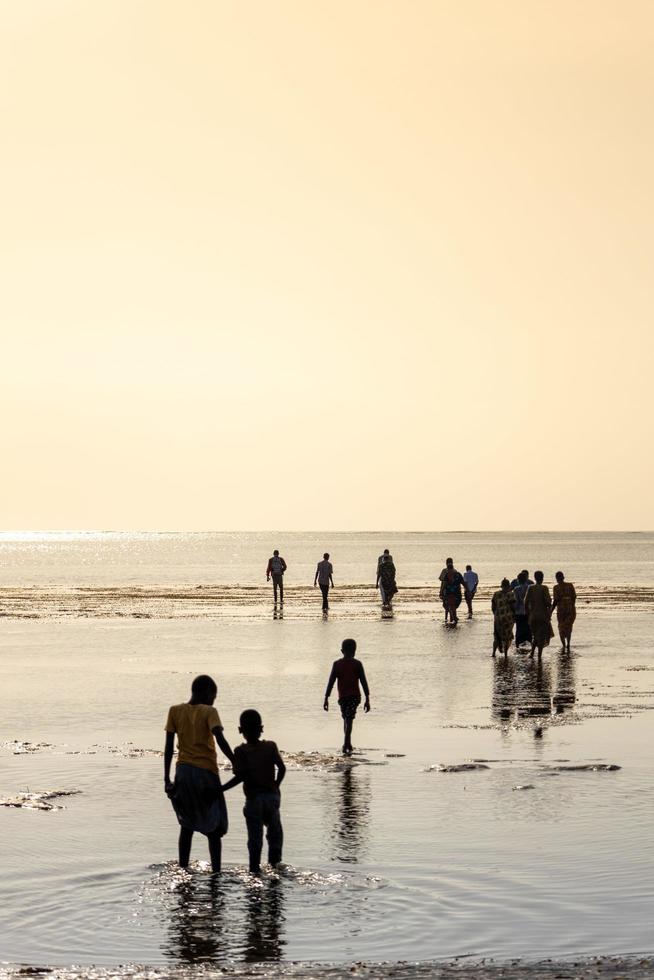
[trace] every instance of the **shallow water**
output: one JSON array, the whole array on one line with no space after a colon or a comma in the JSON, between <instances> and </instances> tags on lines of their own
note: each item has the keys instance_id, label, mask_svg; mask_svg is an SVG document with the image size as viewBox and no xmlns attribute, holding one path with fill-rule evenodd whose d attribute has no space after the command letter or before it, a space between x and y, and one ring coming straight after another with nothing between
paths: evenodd
<instances>
[{"instance_id":1,"label":"shallow water","mask_svg":"<svg viewBox=\"0 0 654 980\"><path fill-rule=\"evenodd\" d=\"M234 613L223 603L221 616L129 618L59 614L0 619L2 710L0 730L0 798L57 789L82 791L54 801L64 809L0 808L0 854L3 870L0 911L0 960L28 963L165 964L430 959L469 955L532 958L589 953L638 953L652 948L653 796L651 745L654 724L654 664L650 639L654 618L648 605L607 606L594 602L580 609L570 658L549 647L540 670L523 654L490 659L491 619L481 600L475 620L445 630L435 603L425 599L418 611L399 596L394 620L383 620L373 601L338 611L326 622L308 600L296 618L290 593L286 619L273 621L271 603ZM228 794L231 829L224 843L225 874L217 882L207 873L205 841L196 839L193 870L185 874L174 866L176 823L161 786L163 726L168 705L185 698L192 675L208 670L221 684L217 706L233 742L240 710L255 705L263 714L266 731L290 758L283 792L286 869L254 880L246 871L241 790ZM350 763L338 758L340 720L335 703L328 715L320 709L326 678L343 636L354 634L371 683L373 711L357 717L354 744L362 746ZM75 565L69 553L68 579L58 551L51 575L30 540L12 544L18 570L13 580L4 566L4 584L26 585L28 567L38 588L124 581L130 560L109 575L100 539L91 561ZM148 540L132 539L129 554L145 549L143 586L173 581L186 586L216 580L211 569L155 567ZM580 587L621 583L610 555L623 559L611 536L594 544L597 580L576 581ZM500 556L511 553L509 569L535 565L521 538L500 541ZM637 566L638 585L650 582L651 539ZM412 535L390 546L409 555ZM353 571L362 543L353 535ZM372 546L372 572L380 542Z\"/></svg>"}]
</instances>

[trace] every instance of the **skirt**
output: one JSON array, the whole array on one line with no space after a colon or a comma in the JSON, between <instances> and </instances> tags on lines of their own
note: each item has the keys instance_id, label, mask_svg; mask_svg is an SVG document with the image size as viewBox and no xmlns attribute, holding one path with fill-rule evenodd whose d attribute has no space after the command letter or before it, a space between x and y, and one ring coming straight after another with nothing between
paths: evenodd
<instances>
[{"instance_id":1,"label":"skirt","mask_svg":"<svg viewBox=\"0 0 654 980\"><path fill-rule=\"evenodd\" d=\"M572 630L576 617L576 611L573 606L572 609L564 609L560 611L560 607L557 607L557 615L559 635L562 639L569 636Z\"/></svg>"},{"instance_id":2,"label":"skirt","mask_svg":"<svg viewBox=\"0 0 654 980\"><path fill-rule=\"evenodd\" d=\"M535 646L541 648L549 646L550 639L555 635L549 618L537 617L532 617L529 623L532 633L532 641Z\"/></svg>"},{"instance_id":3,"label":"skirt","mask_svg":"<svg viewBox=\"0 0 654 980\"><path fill-rule=\"evenodd\" d=\"M223 790L218 775L210 770L185 763L178 763L174 782L170 791L169 796L180 826L187 830L207 835L214 834L225 835L228 828L228 819Z\"/></svg>"},{"instance_id":4,"label":"skirt","mask_svg":"<svg viewBox=\"0 0 654 980\"><path fill-rule=\"evenodd\" d=\"M457 610L461 603L462 599L461 593L448 593L446 592L443 597L443 607L449 612L453 618L456 618Z\"/></svg>"},{"instance_id":5,"label":"skirt","mask_svg":"<svg viewBox=\"0 0 654 980\"><path fill-rule=\"evenodd\" d=\"M532 642L532 633L529 624L527 614L516 614L515 618L516 628L516 646L519 646L523 643Z\"/></svg>"}]
</instances>

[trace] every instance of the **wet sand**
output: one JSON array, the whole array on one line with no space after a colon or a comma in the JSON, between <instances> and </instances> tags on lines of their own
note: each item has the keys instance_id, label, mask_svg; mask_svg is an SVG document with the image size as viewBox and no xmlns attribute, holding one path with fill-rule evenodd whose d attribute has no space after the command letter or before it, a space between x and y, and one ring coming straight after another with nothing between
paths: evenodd
<instances>
[{"instance_id":1,"label":"wet sand","mask_svg":"<svg viewBox=\"0 0 654 980\"><path fill-rule=\"evenodd\" d=\"M179 585L165 588L140 586L82 587L0 587L0 617L16 619L119 618L244 618L266 619L271 617L272 595L271 587L243 585L199 585L191 587ZM628 607L654 609L654 586L587 585L577 587L579 608L591 611L607 608L619 611ZM330 594L331 615L340 618L379 618L379 592L369 585L338 585ZM402 615L422 618L443 615L435 586L403 586L395 602L396 611ZM313 618L320 603L319 591L309 586L296 586L286 589L284 606L277 609L278 617L289 620ZM481 586L475 600L476 614L486 614L495 587ZM465 606L460 612L465 617Z\"/></svg>"},{"instance_id":2,"label":"wet sand","mask_svg":"<svg viewBox=\"0 0 654 980\"><path fill-rule=\"evenodd\" d=\"M4 968L0 964L0 979L16 980L20 977L40 977L55 980L113 980L218 980L231 977L246 980L342 980L349 977L364 980L468 980L597 980L647 980L654 977L654 957L635 958L603 957L574 960L545 960L533 963L517 960L504 962L482 961L478 963L442 962L410 963L355 963L337 966L302 964L288 964L278 967L262 964L225 965L217 969L200 965L187 968L163 969L134 964L125 965L108 970L81 968L15 967Z\"/></svg>"}]
</instances>

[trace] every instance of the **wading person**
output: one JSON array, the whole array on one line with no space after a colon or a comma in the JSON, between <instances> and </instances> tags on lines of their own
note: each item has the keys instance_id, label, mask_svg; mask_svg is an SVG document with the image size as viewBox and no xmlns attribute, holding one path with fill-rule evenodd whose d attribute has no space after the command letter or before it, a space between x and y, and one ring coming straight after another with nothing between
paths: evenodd
<instances>
[{"instance_id":1,"label":"wading person","mask_svg":"<svg viewBox=\"0 0 654 980\"><path fill-rule=\"evenodd\" d=\"M314 588L319 584L322 595L322 607L323 613L327 612L329 608L328 595L330 587L334 588L333 575L333 566L329 560L330 556L329 553L324 553L322 561L318 562L314 579Z\"/></svg>"},{"instance_id":2,"label":"wading person","mask_svg":"<svg viewBox=\"0 0 654 980\"><path fill-rule=\"evenodd\" d=\"M562 644L562 652L570 652L570 644L572 631L576 616L576 592L573 584L565 581L564 573L560 571L555 575L557 584L553 588L553 597L552 614L556 609L558 629Z\"/></svg>"},{"instance_id":3,"label":"wading person","mask_svg":"<svg viewBox=\"0 0 654 980\"><path fill-rule=\"evenodd\" d=\"M379 589L382 603L382 608L386 610L392 610L392 599L397 592L396 579L396 569L392 558L387 549L378 561L376 587Z\"/></svg>"},{"instance_id":4,"label":"wading person","mask_svg":"<svg viewBox=\"0 0 654 980\"><path fill-rule=\"evenodd\" d=\"M263 832L265 827L268 846L268 863L274 867L282 861L283 831L280 815L280 785L286 773L286 768L275 742L261 739L263 724L259 712L249 709L241 713L239 731L246 741L234 750L233 778L223 785L226 791L239 783L243 783L246 800L243 812L246 820L248 836L249 869L251 873L259 874L263 841Z\"/></svg>"},{"instance_id":5,"label":"wading person","mask_svg":"<svg viewBox=\"0 0 654 980\"><path fill-rule=\"evenodd\" d=\"M334 662L328 681L323 706L325 711L329 711L329 700L334 684L337 683L338 699L344 726L344 740L342 751L344 755L351 755L353 750L351 738L354 719L361 700L361 686L365 694L364 711L368 712L370 708L370 693L363 665L355 656L357 645L354 639L345 639L341 645L342 658Z\"/></svg>"},{"instance_id":6,"label":"wading person","mask_svg":"<svg viewBox=\"0 0 654 980\"><path fill-rule=\"evenodd\" d=\"M528 570L524 570L519 573L517 580L517 584L513 589L515 600L515 613L516 631L515 642L517 648L526 643L531 644L532 639L532 635L527 616L525 604L526 594L529 588L533 583L528 579Z\"/></svg>"},{"instance_id":7,"label":"wading person","mask_svg":"<svg viewBox=\"0 0 654 980\"><path fill-rule=\"evenodd\" d=\"M464 596L468 611L468 619L473 618L473 612L472 603L478 587L479 579L477 573L473 570L471 565L467 564L466 570L463 574L464 586Z\"/></svg>"},{"instance_id":8,"label":"wading person","mask_svg":"<svg viewBox=\"0 0 654 980\"><path fill-rule=\"evenodd\" d=\"M283 576L287 568L285 560L279 555L279 551L275 549L272 556L269 560L266 572L266 577L269 582L272 576L274 600L274 604L277 605L279 591L279 596L280 604L284 605Z\"/></svg>"},{"instance_id":9,"label":"wading person","mask_svg":"<svg viewBox=\"0 0 654 980\"><path fill-rule=\"evenodd\" d=\"M226 807L219 775L215 742L232 764L235 757L223 734L223 727L214 704L217 694L217 685L211 677L201 674L193 680L189 702L172 706L168 713L164 757L164 788L171 801L180 826L179 843L179 865L185 869L189 864L193 833L197 832L207 836L213 872L221 871L221 839L227 831L228 824ZM169 778L174 751L175 734L177 737L178 755L174 782Z\"/></svg>"},{"instance_id":10,"label":"wading person","mask_svg":"<svg viewBox=\"0 0 654 980\"><path fill-rule=\"evenodd\" d=\"M492 656L495 657L497 650L507 656L510 645L513 639L513 629L515 614L515 597L509 580L505 577L501 583L500 590L496 591L492 597L491 606L494 618L494 635Z\"/></svg>"},{"instance_id":11,"label":"wading person","mask_svg":"<svg viewBox=\"0 0 654 980\"><path fill-rule=\"evenodd\" d=\"M463 577L454 567L452 557L446 560L446 566L442 571L439 576L441 584L439 594L445 610L445 620L447 624L448 616L450 621L455 626L458 622L458 615L457 611L462 599L462 589L464 585L464 581Z\"/></svg>"},{"instance_id":12,"label":"wading person","mask_svg":"<svg viewBox=\"0 0 654 980\"><path fill-rule=\"evenodd\" d=\"M554 634L551 624L551 612L552 602L548 587L543 584L544 575L542 571L535 571L535 584L528 587L525 599L525 607L532 635L531 657L537 649L539 658L541 657L543 648L549 645L550 641Z\"/></svg>"}]
</instances>

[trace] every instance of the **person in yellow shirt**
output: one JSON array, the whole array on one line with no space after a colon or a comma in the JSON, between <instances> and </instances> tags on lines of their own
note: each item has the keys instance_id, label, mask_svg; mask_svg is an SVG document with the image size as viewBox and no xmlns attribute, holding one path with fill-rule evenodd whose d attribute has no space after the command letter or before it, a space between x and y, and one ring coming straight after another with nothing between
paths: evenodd
<instances>
[{"instance_id":1,"label":"person in yellow shirt","mask_svg":"<svg viewBox=\"0 0 654 980\"><path fill-rule=\"evenodd\" d=\"M209 675L200 675L192 681L191 698L188 702L172 706L168 712L164 758L164 789L171 801L180 826L179 843L179 865L185 869L189 864L193 833L198 832L207 836L213 873L221 871L221 840L228 828L227 810L219 774L215 742L232 764L234 757L230 746L223 735L223 727L214 703L217 696L217 685ZM169 778L174 752L175 735L177 735L178 755L174 782Z\"/></svg>"}]
</instances>

